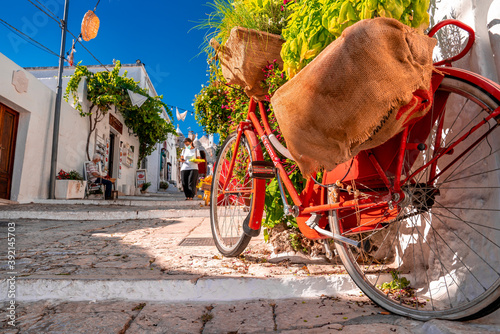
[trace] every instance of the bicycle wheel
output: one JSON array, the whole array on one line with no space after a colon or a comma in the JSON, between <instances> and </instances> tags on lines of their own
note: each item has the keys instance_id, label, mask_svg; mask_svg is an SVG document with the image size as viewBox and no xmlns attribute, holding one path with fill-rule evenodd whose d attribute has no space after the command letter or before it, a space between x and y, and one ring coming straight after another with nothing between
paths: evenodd
<instances>
[{"instance_id":1,"label":"bicycle wheel","mask_svg":"<svg viewBox=\"0 0 500 334\"><path fill-rule=\"evenodd\" d=\"M499 102L488 93L473 84L447 74L436 92L435 101L445 101L444 111L440 114L444 125L439 127L441 119L432 114L439 111L435 104L429 112L428 132L423 140L427 147L421 151L416 150L406 151L404 158L402 185L404 196L398 204L393 206L382 201L382 196L389 194L382 181L369 183L354 181L349 185L357 190L356 196L373 200L379 204L330 213L330 223L335 232L361 242L360 248L344 244L336 244L337 250L346 269L361 290L376 303L389 311L421 320L436 318L452 320L477 318L496 310L500 305L500 135L498 120L492 119L471 134L470 130L499 106ZM438 159L435 165L425 166L431 159L455 142L460 142L454 149ZM330 203L334 201L332 192L328 197ZM390 180L395 176L385 172Z\"/></svg>"},{"instance_id":2,"label":"bicycle wheel","mask_svg":"<svg viewBox=\"0 0 500 334\"><path fill-rule=\"evenodd\" d=\"M218 249L224 256L233 257L238 256L246 247L252 238L243 232L243 225L246 220L250 219L252 204L255 192L256 180L250 177L249 172L250 163L253 159L249 145L244 135L241 136L241 140L237 148L236 145L237 133L232 133L226 139L222 146L216 162L212 184L210 212L212 234L216 245ZM236 155L235 165L231 174L229 176L231 161L236 151ZM227 188L223 189L224 184L227 179Z\"/></svg>"}]
</instances>

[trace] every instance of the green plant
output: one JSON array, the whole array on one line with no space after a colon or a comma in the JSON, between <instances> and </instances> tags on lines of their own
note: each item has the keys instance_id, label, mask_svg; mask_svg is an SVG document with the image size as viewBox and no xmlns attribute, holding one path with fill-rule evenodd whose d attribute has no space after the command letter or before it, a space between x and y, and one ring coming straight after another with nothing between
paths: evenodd
<instances>
[{"instance_id":1,"label":"green plant","mask_svg":"<svg viewBox=\"0 0 500 334\"><path fill-rule=\"evenodd\" d=\"M176 134L173 124L161 117L164 110L173 118L171 111L162 100L163 96L149 96L149 90L140 88L139 83L128 77L126 70L123 75L119 75L121 64L117 61L112 71L106 71L92 72L85 66L78 64L68 83L64 97L67 102L70 95L73 98L77 109L82 117L88 117L90 128L87 140L87 157L90 161L90 154L89 149L91 136L97 125L113 106L120 112L124 119L125 125L137 135L140 143L139 162L154 151L156 144L165 141L169 133ZM87 99L91 102L88 111L83 110L77 95L78 85L84 76L87 81ZM141 107L132 105L127 89L148 97Z\"/></svg>"},{"instance_id":2,"label":"green plant","mask_svg":"<svg viewBox=\"0 0 500 334\"><path fill-rule=\"evenodd\" d=\"M194 105L195 113L195 118L207 133L216 133L220 134L220 142L223 142L227 135L235 130L240 121L244 120L247 110L249 99L241 87L237 85L231 85L227 84L215 62L211 62L209 71L210 77L207 85L202 85L202 90L195 97Z\"/></svg>"},{"instance_id":3,"label":"green plant","mask_svg":"<svg viewBox=\"0 0 500 334\"><path fill-rule=\"evenodd\" d=\"M168 182L161 181L159 185L160 190L161 189L165 189L164 190L168 189L169 185Z\"/></svg>"},{"instance_id":4,"label":"green plant","mask_svg":"<svg viewBox=\"0 0 500 334\"><path fill-rule=\"evenodd\" d=\"M147 191L147 189L151 186L151 182L146 182L144 183L143 183L141 187L141 191L143 192Z\"/></svg>"},{"instance_id":5,"label":"green plant","mask_svg":"<svg viewBox=\"0 0 500 334\"><path fill-rule=\"evenodd\" d=\"M268 64L262 71L265 72L265 82L263 86L268 88L269 96L268 101L270 98L281 86L287 82L284 71L280 69L276 58L272 63Z\"/></svg>"},{"instance_id":6,"label":"green plant","mask_svg":"<svg viewBox=\"0 0 500 334\"><path fill-rule=\"evenodd\" d=\"M301 253L307 254L308 253L308 249L302 245L302 235L299 233L292 233L289 235L290 239L290 243L293 249L298 252L303 252Z\"/></svg>"},{"instance_id":7,"label":"green plant","mask_svg":"<svg viewBox=\"0 0 500 334\"><path fill-rule=\"evenodd\" d=\"M292 227L298 227L297 224L296 219L290 216L284 216L284 205L282 201L277 179L275 178L270 182L266 188L265 207L266 217L263 223L263 227L271 228L280 223L286 223L287 226ZM302 175L298 169L293 167L293 171L290 173L289 177L299 193L300 193L303 188L303 179ZM286 195L288 203L293 203L291 198L288 194Z\"/></svg>"},{"instance_id":8,"label":"green plant","mask_svg":"<svg viewBox=\"0 0 500 334\"><path fill-rule=\"evenodd\" d=\"M281 55L284 62L284 70L289 79L295 75L333 41L340 36L344 29L361 20L377 17L387 17L396 19L409 26L423 30L429 24L429 16L427 12L430 0L297 0L288 6L292 13L282 34L286 41L283 45Z\"/></svg>"},{"instance_id":9,"label":"green plant","mask_svg":"<svg viewBox=\"0 0 500 334\"><path fill-rule=\"evenodd\" d=\"M392 272L391 270L391 275L393 279L391 282L386 282L381 285L381 287L379 284L378 288L384 291L390 291L402 289L409 287L410 283L405 277L400 277L398 271L393 270Z\"/></svg>"},{"instance_id":10,"label":"green plant","mask_svg":"<svg viewBox=\"0 0 500 334\"><path fill-rule=\"evenodd\" d=\"M205 36L205 45L204 50L211 56L213 52L208 42L213 38L218 41L221 45L224 45L229 36L232 29L237 26L263 31L279 35L286 24L286 19L290 12L283 5L283 0L238 0L234 1L226 0L216 0L207 4L212 10L207 19L201 23L195 28L208 30Z\"/></svg>"},{"instance_id":11,"label":"green plant","mask_svg":"<svg viewBox=\"0 0 500 334\"><path fill-rule=\"evenodd\" d=\"M56 179L60 179L60 180L64 179L73 180L83 180L83 179L82 175L78 172L74 170L72 170L69 172L65 172L65 171L61 169L58 174L57 173Z\"/></svg>"}]
</instances>

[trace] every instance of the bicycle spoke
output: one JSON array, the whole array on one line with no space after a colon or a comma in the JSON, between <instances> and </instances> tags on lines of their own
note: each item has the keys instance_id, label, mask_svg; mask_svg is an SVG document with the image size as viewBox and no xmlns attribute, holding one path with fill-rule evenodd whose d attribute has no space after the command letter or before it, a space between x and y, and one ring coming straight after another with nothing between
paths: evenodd
<instances>
[{"instance_id":1,"label":"bicycle spoke","mask_svg":"<svg viewBox=\"0 0 500 334\"><path fill-rule=\"evenodd\" d=\"M498 248L500 248L500 246L491 240L485 235L480 232L473 227L464 220L459 217L454 213L447 207L444 207L443 205L436 201L436 203L440 205L440 208L444 209L449 212L453 215L460 221L462 222L468 226L483 237L484 238L489 241ZM500 210L494 210L496 211L500 211Z\"/></svg>"},{"instance_id":2,"label":"bicycle spoke","mask_svg":"<svg viewBox=\"0 0 500 334\"><path fill-rule=\"evenodd\" d=\"M465 298L468 300L466 301L470 301L469 299L459 284L457 284L450 272L445 268L448 274L453 280L462 293ZM451 252L454 253L452 249L450 248L446 242L439 233L438 235L445 245L447 245ZM434 256L438 257L439 252L434 252L431 247L430 250L433 254ZM423 238L423 237L417 228L417 234L418 232L419 236ZM430 222L429 221L429 225L435 232L435 230ZM473 275L469 268L465 266L468 271ZM440 262L442 266L445 266L441 263L443 262ZM460 261L463 265L463 263L460 259Z\"/></svg>"},{"instance_id":3,"label":"bicycle spoke","mask_svg":"<svg viewBox=\"0 0 500 334\"><path fill-rule=\"evenodd\" d=\"M452 230L441 220L438 217L438 219L442 224L444 226L451 232L457 236L460 240L465 245L470 249L488 265L490 265L483 259L469 246ZM486 292L487 288L483 286L481 282L479 280L470 269L463 261L460 257L457 257L458 259L467 270L476 280L483 288ZM441 235L438 234L439 236L446 245L450 250L453 253L455 253L451 248L447 242L443 239ZM431 223L429 228L434 229L434 228Z\"/></svg>"},{"instance_id":4,"label":"bicycle spoke","mask_svg":"<svg viewBox=\"0 0 500 334\"><path fill-rule=\"evenodd\" d=\"M435 310L434 306L434 302L432 296L432 290L430 286L430 281L428 273L428 270L425 270L425 272L427 280L427 285L431 302L431 306L433 310ZM424 255L422 243L423 239L423 236L418 238L422 255L422 258ZM416 304L418 308L418 299L416 303ZM425 263L425 259L424 258L422 262ZM418 232L418 227L417 229L417 234ZM414 267L415 273L416 271Z\"/></svg>"},{"instance_id":5,"label":"bicycle spoke","mask_svg":"<svg viewBox=\"0 0 500 334\"><path fill-rule=\"evenodd\" d=\"M500 168L496 168L491 170L490 170L480 173L478 173L462 177L451 180L449 180L445 182L439 183L442 184L452 182L456 182L456 181L465 179L480 175L482 175L494 172L500 170Z\"/></svg>"},{"instance_id":6,"label":"bicycle spoke","mask_svg":"<svg viewBox=\"0 0 500 334\"><path fill-rule=\"evenodd\" d=\"M446 267L441 260L440 254L441 252L436 248L438 248L437 239L435 239L436 249L438 251L434 252L430 247L430 249L433 253L433 254L438 260L440 264L442 269L444 268L449 277L451 278L454 283L460 290L460 291L467 300L467 296L460 286L455 280L450 272ZM430 220L428 218L424 217L423 217L430 226L433 226L430 224L432 224ZM437 232L433 229L432 228L433 232L434 238L436 238L435 236ZM449 296L450 307L452 307L451 299ZM449 297L448 285L446 285L448 295ZM445 280L446 283L446 276L443 276ZM440 237L442 239L440 235L438 234Z\"/></svg>"},{"instance_id":7,"label":"bicycle spoke","mask_svg":"<svg viewBox=\"0 0 500 334\"><path fill-rule=\"evenodd\" d=\"M442 183L444 183L449 180L449 179L455 172L458 168L460 168L465 161L480 147L482 143L487 142L487 137L485 137L481 142L477 143L477 144L469 153L466 158L461 161L455 168L445 179ZM498 150L494 152L490 152L490 154L485 157L481 159L478 159L476 162L469 166L461 170L462 173L466 170L474 166L478 163L483 161L488 157L500 150Z\"/></svg>"},{"instance_id":8,"label":"bicycle spoke","mask_svg":"<svg viewBox=\"0 0 500 334\"><path fill-rule=\"evenodd\" d=\"M497 228L476 223L468 221L465 221L460 218L453 217L447 216L443 214L435 212L433 212L433 215L437 215L442 217L459 221L461 221L467 224L471 224L486 228L494 230L500 231L500 228ZM441 207L439 208L443 208L445 207Z\"/></svg>"}]
</instances>

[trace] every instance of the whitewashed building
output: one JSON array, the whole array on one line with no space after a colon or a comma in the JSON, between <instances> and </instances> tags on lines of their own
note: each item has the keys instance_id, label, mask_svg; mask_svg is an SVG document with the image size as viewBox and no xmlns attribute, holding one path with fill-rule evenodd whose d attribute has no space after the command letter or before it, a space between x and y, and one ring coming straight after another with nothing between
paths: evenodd
<instances>
[{"instance_id":1,"label":"whitewashed building","mask_svg":"<svg viewBox=\"0 0 500 334\"><path fill-rule=\"evenodd\" d=\"M43 68L22 68L0 53L0 128L2 132L0 148L0 198L11 199L22 203L48 198L50 178L55 178L50 173L54 109L56 99L57 67ZM139 140L125 125L122 116L113 107L99 124L90 139L89 156L99 151L105 158L104 167L110 176L117 179L116 185L117 190L133 193L136 183L136 175L139 152ZM88 160L86 149L89 126L88 117L83 117L69 104L63 101L61 109L57 171L62 169L66 171L75 170L83 174L83 163ZM142 63L122 65L122 71L128 70L128 76L140 82L141 88L148 88L151 95L157 95ZM158 148L148 159L148 181L152 183L150 191L157 191L160 178L160 166L161 144ZM75 68L65 67L63 75L63 88L64 90ZM100 66L89 66L89 70L94 71L105 70ZM82 108L88 108L88 101L82 97ZM165 112L163 117L168 118ZM167 148L173 146L166 144ZM169 140L174 140L172 135Z\"/></svg>"}]
</instances>

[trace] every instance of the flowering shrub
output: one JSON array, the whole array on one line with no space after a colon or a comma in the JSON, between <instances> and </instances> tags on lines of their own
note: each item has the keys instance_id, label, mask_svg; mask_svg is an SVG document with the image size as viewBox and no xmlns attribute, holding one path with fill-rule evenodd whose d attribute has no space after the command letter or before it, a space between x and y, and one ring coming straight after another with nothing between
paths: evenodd
<instances>
[{"instance_id":1,"label":"flowering shrub","mask_svg":"<svg viewBox=\"0 0 500 334\"><path fill-rule=\"evenodd\" d=\"M61 169L58 174L57 173L56 179L63 180L61 179L76 180L83 180L83 178L81 175L81 174L74 170L72 170L69 172L65 172L65 171Z\"/></svg>"},{"instance_id":2,"label":"flowering shrub","mask_svg":"<svg viewBox=\"0 0 500 334\"><path fill-rule=\"evenodd\" d=\"M270 63L262 70L265 74L265 83L262 84L268 88L269 95L267 99L269 101L271 96L273 95L275 91L279 89L287 80L284 72L280 69L276 59L271 63Z\"/></svg>"},{"instance_id":3,"label":"flowering shrub","mask_svg":"<svg viewBox=\"0 0 500 334\"><path fill-rule=\"evenodd\" d=\"M249 100L244 91L240 86L227 84L216 64L211 63L210 68L210 77L208 85L202 85L202 89L199 94L195 96L194 106L195 112L195 118L201 126L203 126L208 133L218 133L220 136L220 142L223 142L227 135L236 130L237 125L245 118Z\"/></svg>"}]
</instances>

